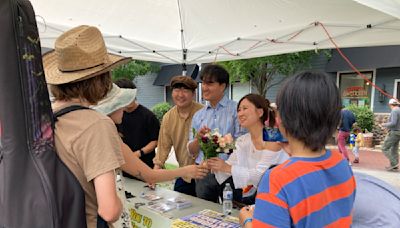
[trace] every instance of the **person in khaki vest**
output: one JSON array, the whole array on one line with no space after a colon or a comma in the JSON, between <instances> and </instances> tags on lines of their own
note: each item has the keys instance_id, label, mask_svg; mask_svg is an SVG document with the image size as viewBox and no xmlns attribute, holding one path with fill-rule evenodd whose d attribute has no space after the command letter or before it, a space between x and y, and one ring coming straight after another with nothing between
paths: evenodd
<instances>
[{"instance_id":1,"label":"person in khaki vest","mask_svg":"<svg viewBox=\"0 0 400 228\"><path fill-rule=\"evenodd\" d=\"M75 176L83 188L85 195L86 217L88 227L112 227L112 223L118 219L121 213L122 205L116 193L115 170L125 163L120 147L122 143L114 124L110 118L98 112L87 109L70 112L59 117L55 127L55 145L59 157ZM58 111L69 106L76 105L87 107L96 104L105 97L112 87L112 83L110 71L117 66L127 62L129 58L108 53L101 32L95 27L83 25L67 31L55 40L55 50L43 55L43 62L46 80L55 99L53 105L53 111Z\"/></svg>"},{"instance_id":2,"label":"person in khaki vest","mask_svg":"<svg viewBox=\"0 0 400 228\"><path fill-rule=\"evenodd\" d=\"M156 156L153 161L155 165L154 169L159 169L163 167L165 162L168 158L172 147L174 148L176 158L180 167L183 167L194 164L194 158L188 155L187 146L192 119L195 113L203 107L202 105L194 101L197 84L191 77L185 76L176 76L171 79L172 96L175 106L164 115L162 120L160 129ZM196 196L195 180L190 178L177 178L174 186L174 190L183 193L194 196Z\"/></svg>"}]
</instances>

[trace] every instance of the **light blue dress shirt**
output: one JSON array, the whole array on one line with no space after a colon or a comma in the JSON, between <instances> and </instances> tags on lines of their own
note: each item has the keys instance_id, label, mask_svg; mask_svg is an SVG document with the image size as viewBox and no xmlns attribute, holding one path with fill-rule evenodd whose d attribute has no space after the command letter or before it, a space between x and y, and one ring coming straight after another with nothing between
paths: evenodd
<instances>
[{"instance_id":1,"label":"light blue dress shirt","mask_svg":"<svg viewBox=\"0 0 400 228\"><path fill-rule=\"evenodd\" d=\"M240 128L237 116L237 104L234 100L229 100L225 95L218 103L214 109L209 103L203 108L196 112L192 120L192 126L190 130L189 137L189 142L193 141L194 137L193 135L192 128L196 129L196 131L200 130L204 126L206 126L212 130L218 128L219 134L224 135L231 133L234 139L235 139L244 134L247 130ZM201 150L195 161L198 165L203 160L204 156L203 152ZM219 157L225 160L228 158L228 154L220 154Z\"/></svg>"}]
</instances>

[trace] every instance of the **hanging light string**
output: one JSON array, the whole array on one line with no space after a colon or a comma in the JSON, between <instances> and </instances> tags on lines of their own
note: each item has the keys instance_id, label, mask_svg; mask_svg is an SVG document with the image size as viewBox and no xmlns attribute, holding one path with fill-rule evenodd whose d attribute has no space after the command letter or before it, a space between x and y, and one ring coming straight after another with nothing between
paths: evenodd
<instances>
[{"instance_id":1,"label":"hanging light string","mask_svg":"<svg viewBox=\"0 0 400 228\"><path fill-rule=\"evenodd\" d=\"M384 95L390 98L394 99L398 101L398 100L375 84L362 73L356 68L348 58L341 50L333 39L329 32L327 30L325 26L320 22L316 22L316 24L321 26L331 42L335 47L335 48L343 59L344 59L353 71L355 72L363 79L368 83L371 85Z\"/></svg>"},{"instance_id":2,"label":"hanging light string","mask_svg":"<svg viewBox=\"0 0 400 228\"><path fill-rule=\"evenodd\" d=\"M311 23L310 25L320 26L328 37L329 41L333 44L335 48L341 56L354 72L355 72L365 81L376 89L381 93L387 97L399 101L390 94L385 91L378 86L369 79L355 67L345 54L342 51L336 43L331 35L324 25L323 23L316 21L318 22ZM282 41L274 39L267 38L264 40L270 43L281 44L286 43L292 40L299 35L305 31L307 29L301 29L285 41ZM217 56L219 52L221 49L229 55L234 56L239 56L239 54L235 54L227 49L225 46L219 46L215 54L214 62L218 61L217 60ZM258 45L265 41L257 41L257 42L243 52L246 52L254 48ZM240 41L239 37L236 41Z\"/></svg>"}]
</instances>

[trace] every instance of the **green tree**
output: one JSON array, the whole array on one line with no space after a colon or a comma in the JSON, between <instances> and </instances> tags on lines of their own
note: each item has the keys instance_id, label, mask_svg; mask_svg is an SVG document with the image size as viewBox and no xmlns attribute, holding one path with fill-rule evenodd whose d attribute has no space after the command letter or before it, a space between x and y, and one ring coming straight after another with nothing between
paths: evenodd
<instances>
[{"instance_id":1,"label":"green tree","mask_svg":"<svg viewBox=\"0 0 400 228\"><path fill-rule=\"evenodd\" d=\"M157 118L160 122L161 124L162 119L166 112L168 112L172 107L169 103L165 102L161 103L159 103L155 105L152 109L152 111L156 116Z\"/></svg>"},{"instance_id":2,"label":"green tree","mask_svg":"<svg viewBox=\"0 0 400 228\"><path fill-rule=\"evenodd\" d=\"M230 77L231 82L239 81L244 82L251 82L251 85L257 89L257 93L264 96L271 87L281 83L284 79L277 82L273 82L275 77L280 74L281 75L288 76L294 73L300 69L306 69L310 67L310 59L317 54L313 51L304 51L306 52L301 52L271 56L262 57L250 59L236 60L232 61L220 62L228 71L230 73Z\"/></svg>"},{"instance_id":3,"label":"green tree","mask_svg":"<svg viewBox=\"0 0 400 228\"><path fill-rule=\"evenodd\" d=\"M127 78L131 80L133 80L136 76L140 75L144 75L148 73L154 73L159 71L159 66L154 63L149 62L145 61L136 60L132 60L126 64L120 66L116 68L112 71L112 80L116 80L120 78Z\"/></svg>"},{"instance_id":4,"label":"green tree","mask_svg":"<svg viewBox=\"0 0 400 228\"><path fill-rule=\"evenodd\" d=\"M359 126L362 130L363 131L366 129L371 132L373 128L374 121L374 117L373 113L369 107L367 106L360 106L354 105L350 105L346 107L346 108L354 113L356 120L357 126Z\"/></svg>"}]
</instances>

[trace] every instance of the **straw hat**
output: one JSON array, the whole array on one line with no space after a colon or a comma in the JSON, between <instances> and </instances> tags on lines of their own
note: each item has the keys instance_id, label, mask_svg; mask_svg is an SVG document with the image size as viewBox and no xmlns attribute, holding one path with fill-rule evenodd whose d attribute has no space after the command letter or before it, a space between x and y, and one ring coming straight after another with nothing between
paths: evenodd
<instances>
[{"instance_id":1,"label":"straw hat","mask_svg":"<svg viewBox=\"0 0 400 228\"><path fill-rule=\"evenodd\" d=\"M121 64L128 62L130 58L120 56L108 53L101 33L96 27L82 25L65 32L55 41L55 50L47 53L43 57L43 64L47 83L54 85L64 84L84 80L99 75L112 69Z\"/></svg>"},{"instance_id":2,"label":"straw hat","mask_svg":"<svg viewBox=\"0 0 400 228\"><path fill-rule=\"evenodd\" d=\"M90 107L101 113L105 115L108 115L121 108L124 108L135 100L137 90L135 89L130 89L120 88L115 84L113 84L111 91L106 95L107 96L96 105Z\"/></svg>"}]
</instances>

